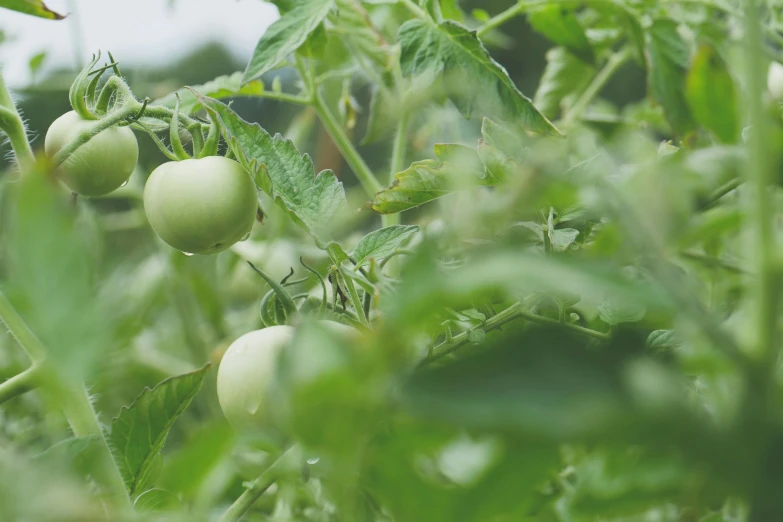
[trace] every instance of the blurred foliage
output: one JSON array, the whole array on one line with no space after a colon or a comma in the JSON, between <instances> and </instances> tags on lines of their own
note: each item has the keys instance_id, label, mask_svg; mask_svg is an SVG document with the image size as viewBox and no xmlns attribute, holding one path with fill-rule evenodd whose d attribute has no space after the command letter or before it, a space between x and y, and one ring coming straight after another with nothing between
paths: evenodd
<instances>
[{"instance_id":1,"label":"blurred foliage","mask_svg":"<svg viewBox=\"0 0 783 522\"><path fill-rule=\"evenodd\" d=\"M188 257L161 244L147 224L141 199L145 178L166 158L140 132L141 158L131 182L110 196L71 204L44 172L19 180L9 161L0 177L0 286L49 352L58 375L84 377L140 520L214 520L255 488L266 492L250 504L246 520L621 522L663 521L726 522L783 520L780 374L776 357L759 365L747 354L757 341L751 297L759 263L749 245L752 187L744 184L749 153L743 138L742 59L731 36L739 21L730 7L704 2L613 2L575 8L547 5L480 36L422 21L406 46L438 41L456 60L413 52L401 58L396 29L412 16L400 2L338 0L339 9L308 20L308 38L285 32L322 82L321 93L345 132L374 172L388 172L395 130L404 109L412 115L402 167L375 197L365 194L312 109L262 98L263 92L292 92L301 86L294 70L261 56L262 81L242 88L237 79L246 66L213 43L164 68L121 68L136 96L167 101L181 86L210 84L200 95L242 94L228 104L193 96L187 109L220 119L229 148L276 197L260 194L263 217L247 240L214 257ZM100 494L95 436L74 436L54 397L33 391L0 406L0 520L119 520ZM217 401L214 372L231 341L280 317L270 286L247 262L284 284L302 310L293 343L279 358L268 406L275 424L257 432L238 432L226 424ZM32 136L42 136L49 123L68 109L67 93L74 71L51 71L17 93ZM461 21L473 30L512 2L419 1L423 13ZM763 145L771 172L783 172L783 122L778 105L765 97ZM348 341L311 320L322 305L328 318L357 325L363 312L344 300L348 282L355 283L372 325ZM519 116L516 91L568 135L565 139L533 135L502 121ZM28 362L11 335L0 336L0 381L24 371ZM453 92L487 84L503 68L500 105L475 103ZM771 237L780 238L780 179L769 188ZM780 35L780 5L770 1L764 29ZM309 188L338 200L342 195L341 206L315 207ZM403 212L402 224L379 229L380 215ZM448 35L476 52L462 56ZM594 83L606 66L614 73L603 83ZM446 74L468 61L470 73ZM496 63L477 50L483 40Z\"/></svg>"}]
</instances>

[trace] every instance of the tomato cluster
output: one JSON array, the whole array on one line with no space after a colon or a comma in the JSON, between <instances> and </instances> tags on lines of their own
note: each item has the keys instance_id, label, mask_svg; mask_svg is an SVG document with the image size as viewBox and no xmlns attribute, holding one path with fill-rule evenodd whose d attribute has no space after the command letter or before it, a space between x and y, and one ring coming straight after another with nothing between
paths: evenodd
<instances>
[{"instance_id":1,"label":"tomato cluster","mask_svg":"<svg viewBox=\"0 0 783 522\"><path fill-rule=\"evenodd\" d=\"M155 169L150 176L144 191L144 207L151 226L158 236L169 245L188 254L213 254L224 250L249 235L256 217L258 205L256 187L250 176L238 162L224 157L208 156L203 158L168 162ZM95 135L66 159L58 168L58 176L70 190L80 195L94 197L108 194L127 183L136 166L139 150L133 131L127 127L110 127ZM50 127L45 138L45 153L52 157L94 124L71 111L58 118Z\"/></svg>"}]
</instances>

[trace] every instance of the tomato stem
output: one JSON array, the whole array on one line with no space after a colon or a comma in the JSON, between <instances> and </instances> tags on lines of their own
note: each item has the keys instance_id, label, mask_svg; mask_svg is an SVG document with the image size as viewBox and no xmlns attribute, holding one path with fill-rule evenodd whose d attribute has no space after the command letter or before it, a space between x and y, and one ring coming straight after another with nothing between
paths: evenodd
<instances>
[{"instance_id":1,"label":"tomato stem","mask_svg":"<svg viewBox=\"0 0 783 522\"><path fill-rule=\"evenodd\" d=\"M419 367L425 366L454 352L463 346L470 343L470 337L473 330L482 330L486 332L497 329L510 321L521 319L540 324L554 325L588 337L603 341L609 340L609 334L568 323L562 323L558 320L534 314L525 310L522 304L517 302L474 328L456 335L434 347L429 355L420 363Z\"/></svg>"},{"instance_id":2,"label":"tomato stem","mask_svg":"<svg viewBox=\"0 0 783 522\"><path fill-rule=\"evenodd\" d=\"M10 92L7 88L1 70L0 72L0 130L4 131L8 136L10 143L15 155L20 169L23 173L29 171L35 165L35 158L26 133L25 127L20 115L13 102Z\"/></svg>"},{"instance_id":3,"label":"tomato stem","mask_svg":"<svg viewBox=\"0 0 783 522\"><path fill-rule=\"evenodd\" d=\"M219 522L238 522L252 506L275 482L280 473L288 467L293 465L298 466L302 459L298 446L294 445L284 453L268 468L249 484L247 488L227 510L219 520Z\"/></svg>"},{"instance_id":4,"label":"tomato stem","mask_svg":"<svg viewBox=\"0 0 783 522\"><path fill-rule=\"evenodd\" d=\"M33 390L38 386L40 377L42 372L42 366L35 364L34 365L5 381L0 384L0 404L5 402L18 396Z\"/></svg>"}]
</instances>

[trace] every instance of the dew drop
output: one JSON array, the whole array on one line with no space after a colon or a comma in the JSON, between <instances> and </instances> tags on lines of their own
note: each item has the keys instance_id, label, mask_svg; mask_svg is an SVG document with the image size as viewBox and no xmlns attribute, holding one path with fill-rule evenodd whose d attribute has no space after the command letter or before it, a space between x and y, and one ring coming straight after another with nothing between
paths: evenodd
<instances>
[{"instance_id":1,"label":"dew drop","mask_svg":"<svg viewBox=\"0 0 783 522\"><path fill-rule=\"evenodd\" d=\"M242 242L249 240L250 236L251 236L251 232L247 232L240 240Z\"/></svg>"},{"instance_id":2,"label":"dew drop","mask_svg":"<svg viewBox=\"0 0 783 522\"><path fill-rule=\"evenodd\" d=\"M244 406L246 411L251 415L255 415L260 407L261 400L260 395L254 395L253 397L249 397L245 402Z\"/></svg>"},{"instance_id":3,"label":"dew drop","mask_svg":"<svg viewBox=\"0 0 783 522\"><path fill-rule=\"evenodd\" d=\"M120 187L121 188L126 186L127 184L128 186L129 180L127 180L121 184Z\"/></svg>"},{"instance_id":4,"label":"dew drop","mask_svg":"<svg viewBox=\"0 0 783 522\"><path fill-rule=\"evenodd\" d=\"M183 252L184 255L188 257L191 257L195 255L192 253L187 252Z\"/></svg>"},{"instance_id":5,"label":"dew drop","mask_svg":"<svg viewBox=\"0 0 783 522\"><path fill-rule=\"evenodd\" d=\"M320 458L318 457L313 457L315 458L310 458L306 460L307 464L312 465L313 465L317 464L320 460Z\"/></svg>"}]
</instances>

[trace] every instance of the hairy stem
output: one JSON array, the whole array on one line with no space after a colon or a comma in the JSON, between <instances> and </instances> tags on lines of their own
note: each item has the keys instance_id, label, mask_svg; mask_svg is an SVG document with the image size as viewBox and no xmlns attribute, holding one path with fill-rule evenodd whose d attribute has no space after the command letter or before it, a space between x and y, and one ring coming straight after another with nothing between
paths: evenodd
<instances>
[{"instance_id":1,"label":"hairy stem","mask_svg":"<svg viewBox=\"0 0 783 522\"><path fill-rule=\"evenodd\" d=\"M488 332L499 328L510 321L521 319L540 324L555 325L573 332L606 342L610 338L609 334L567 323L563 323L555 319L537 315L524 310L522 304L517 302L473 329ZM471 330L456 335L434 347L431 353L420 363L420 367L424 366L440 359L454 352L463 346L470 343L470 336Z\"/></svg>"},{"instance_id":2,"label":"hairy stem","mask_svg":"<svg viewBox=\"0 0 783 522\"><path fill-rule=\"evenodd\" d=\"M7 88L1 70L0 72L0 130L4 131L8 136L12 148L20 169L23 173L28 171L35 165L35 158L26 134L24 124L13 102L10 92Z\"/></svg>"},{"instance_id":3,"label":"hairy stem","mask_svg":"<svg viewBox=\"0 0 783 522\"><path fill-rule=\"evenodd\" d=\"M427 13L421 7L411 0L402 0L401 3L405 7L413 14L418 18L426 20L428 19Z\"/></svg>"},{"instance_id":4,"label":"hairy stem","mask_svg":"<svg viewBox=\"0 0 783 522\"><path fill-rule=\"evenodd\" d=\"M219 522L238 522L243 516L250 509L257 499L267 491L276 480L280 472L293 464L297 464L300 458L298 446L293 446L284 453L268 468L249 484L247 488L240 496L227 510L219 520Z\"/></svg>"},{"instance_id":5,"label":"hairy stem","mask_svg":"<svg viewBox=\"0 0 783 522\"><path fill-rule=\"evenodd\" d=\"M102 462L109 491L120 509L130 509L130 501L126 492L125 486L114 461L86 392L81 383L71 386L65 385L55 378L46 379L46 391L56 400L61 401L66 416L76 436L94 435L102 442L101 446ZM15 310L4 294L0 291L0 322L6 325L13 337L28 355L35 365L30 369L42 367L46 358L46 349ZM35 375L26 377L34 379Z\"/></svg>"}]
</instances>

